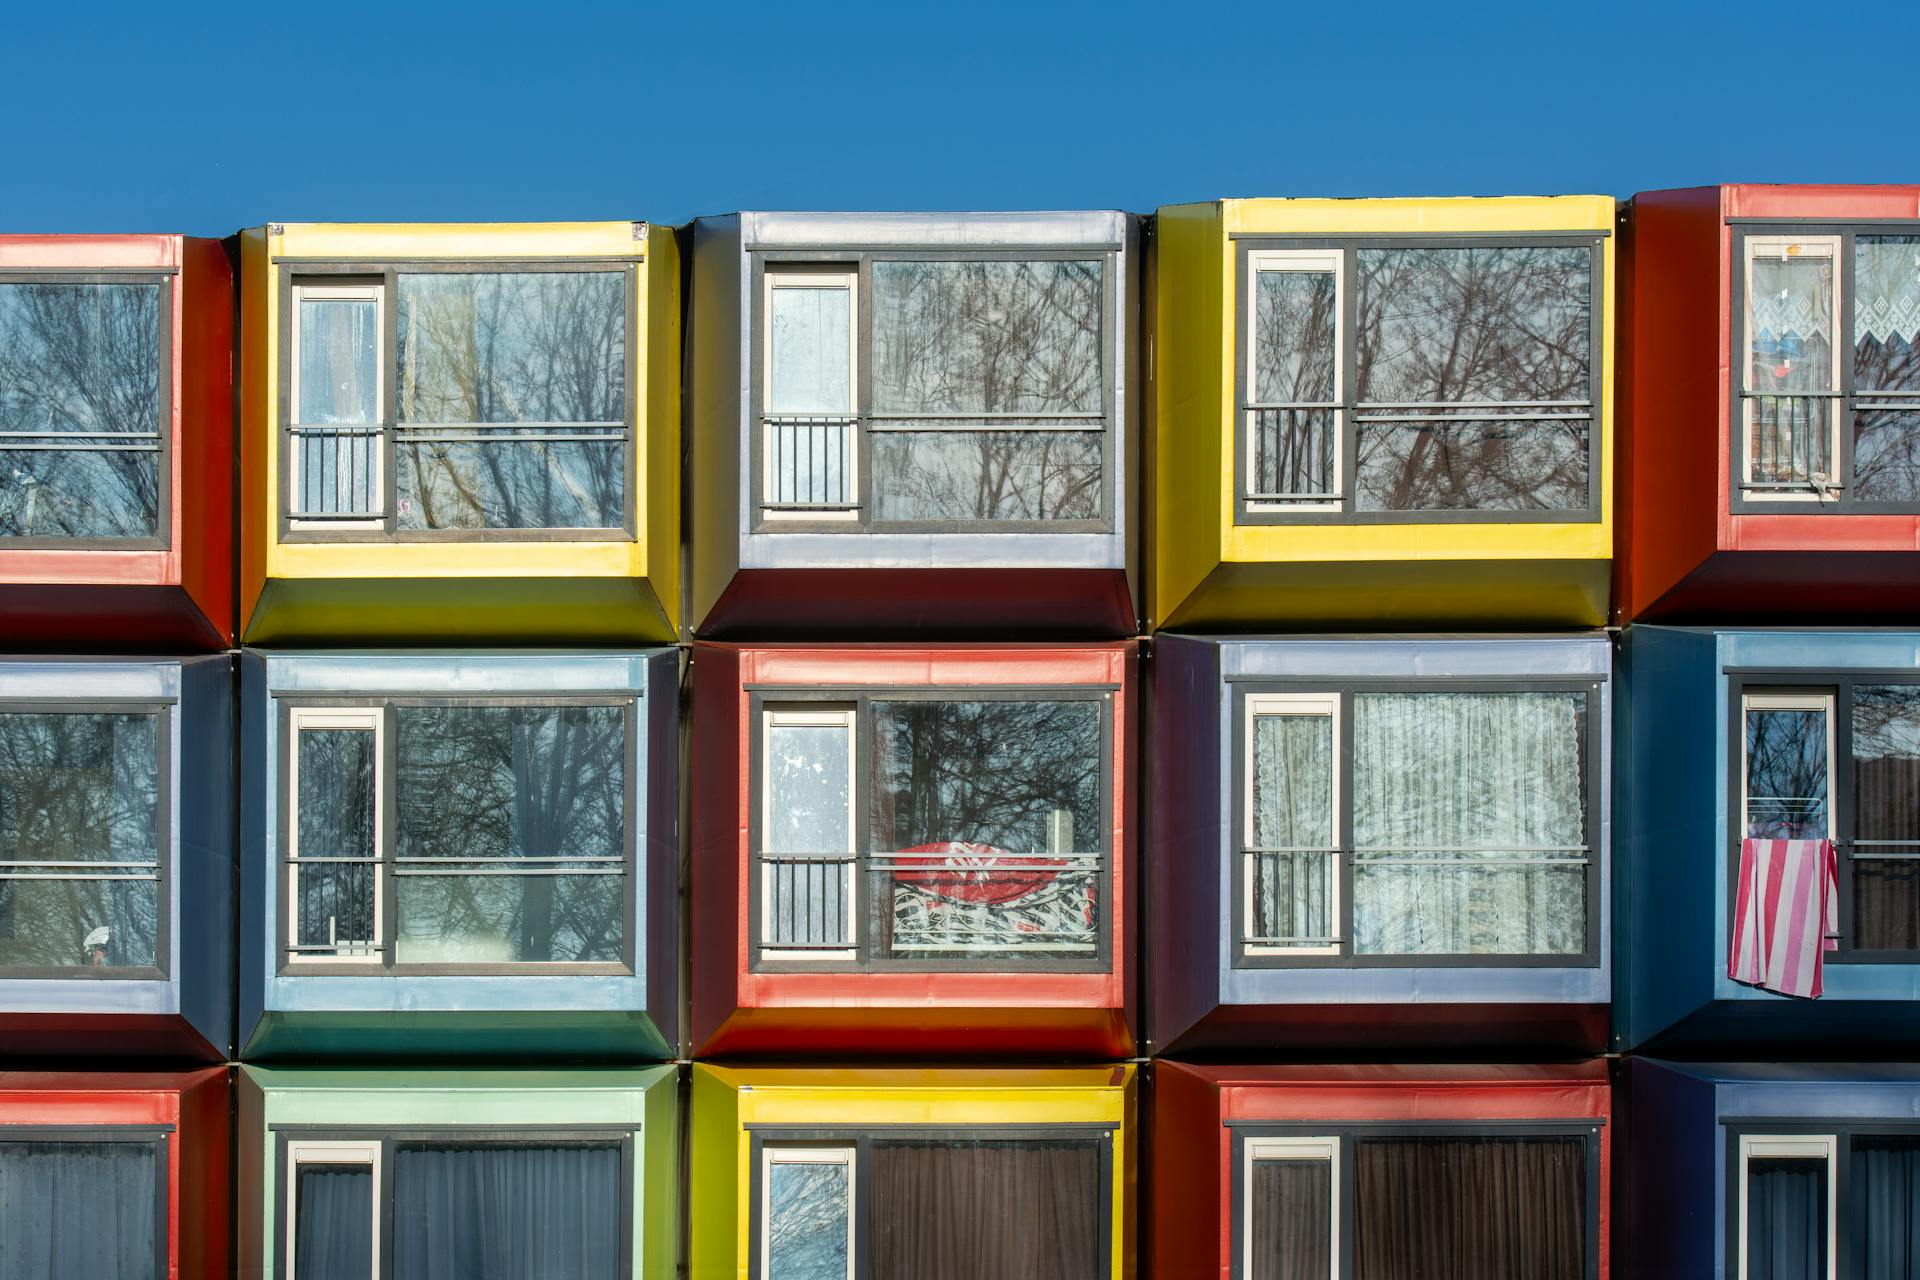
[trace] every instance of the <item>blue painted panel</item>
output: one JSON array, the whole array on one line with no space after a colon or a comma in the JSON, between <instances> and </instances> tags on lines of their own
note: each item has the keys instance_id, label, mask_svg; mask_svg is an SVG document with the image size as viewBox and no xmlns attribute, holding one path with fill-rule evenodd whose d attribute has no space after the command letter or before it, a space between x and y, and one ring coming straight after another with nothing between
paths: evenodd
<instances>
[{"instance_id":1,"label":"blue painted panel","mask_svg":"<svg viewBox=\"0 0 1920 1280\"><path fill-rule=\"evenodd\" d=\"M1646 1060L1626 1060L1615 1115L1621 1126L1615 1158L1621 1167L1615 1183L1623 1199L1615 1204L1615 1222L1622 1227L1627 1247L1615 1263L1616 1274L1654 1280L1695 1280L1716 1274L1724 1241L1717 1179L1721 1173L1723 1144L1714 1109L1714 1086L1706 1079Z\"/></svg>"},{"instance_id":2,"label":"blue painted panel","mask_svg":"<svg viewBox=\"0 0 1920 1280\"><path fill-rule=\"evenodd\" d=\"M226 1057L232 1054L235 956L234 915L237 869L233 845L234 783L233 659L223 654L183 662L177 775L179 850L179 892L175 908L177 953L181 956L180 999L185 1018Z\"/></svg>"}]
</instances>

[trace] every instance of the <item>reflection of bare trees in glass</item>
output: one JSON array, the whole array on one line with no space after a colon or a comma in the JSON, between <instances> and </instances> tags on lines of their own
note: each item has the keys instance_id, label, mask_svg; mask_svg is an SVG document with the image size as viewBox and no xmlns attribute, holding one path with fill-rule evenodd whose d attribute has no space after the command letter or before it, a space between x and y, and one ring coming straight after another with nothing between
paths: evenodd
<instances>
[{"instance_id":1,"label":"reflection of bare trees in glass","mask_svg":"<svg viewBox=\"0 0 1920 1280\"><path fill-rule=\"evenodd\" d=\"M157 718L152 714L69 713L0 713L0 966L152 966L155 962L155 934L158 915ZM119 865L53 867L51 863L94 863Z\"/></svg>"},{"instance_id":2,"label":"reflection of bare trees in glass","mask_svg":"<svg viewBox=\"0 0 1920 1280\"><path fill-rule=\"evenodd\" d=\"M848 1270L850 1164L842 1162L799 1162L774 1160L768 1167L767 1275L775 1280L845 1280Z\"/></svg>"},{"instance_id":3,"label":"reflection of bare trees in glass","mask_svg":"<svg viewBox=\"0 0 1920 1280\"><path fill-rule=\"evenodd\" d=\"M882 261L873 263L873 481L875 518L885 520L1097 520L1102 510L1105 389L1103 358L1104 267L1098 262L1032 261Z\"/></svg>"},{"instance_id":4,"label":"reflection of bare trees in glass","mask_svg":"<svg viewBox=\"0 0 1920 1280\"><path fill-rule=\"evenodd\" d=\"M0 284L0 432L34 434L0 442L0 537L139 538L158 534L162 419L159 400L161 284Z\"/></svg>"},{"instance_id":5,"label":"reflection of bare trees in glass","mask_svg":"<svg viewBox=\"0 0 1920 1280\"><path fill-rule=\"evenodd\" d=\"M1356 348L1358 503L1361 509L1565 509L1585 506L1588 500L1588 443L1591 426L1591 252L1584 248L1476 248L1362 249L1357 253ZM1487 401L1502 407L1460 408Z\"/></svg>"},{"instance_id":6,"label":"reflection of bare trees in glass","mask_svg":"<svg viewBox=\"0 0 1920 1280\"><path fill-rule=\"evenodd\" d=\"M624 710L614 706L494 707L401 707L398 711L398 869L412 873L397 878L399 960L618 962L623 940L624 837L626 736Z\"/></svg>"},{"instance_id":7,"label":"reflection of bare trees in glass","mask_svg":"<svg viewBox=\"0 0 1920 1280\"><path fill-rule=\"evenodd\" d=\"M1810 839L1828 836L1828 800L1827 718L1824 711L1756 708L1746 714L1747 837L1759 839Z\"/></svg>"},{"instance_id":8,"label":"reflection of bare trees in glass","mask_svg":"<svg viewBox=\"0 0 1920 1280\"><path fill-rule=\"evenodd\" d=\"M617 528L625 519L626 450L626 276L619 272L499 272L479 274L402 274L398 282L398 525L403 528Z\"/></svg>"},{"instance_id":9,"label":"reflection of bare trees in glass","mask_svg":"<svg viewBox=\"0 0 1920 1280\"><path fill-rule=\"evenodd\" d=\"M1255 473L1249 487L1253 493L1273 495L1323 495L1335 492L1335 413L1324 405L1338 401L1337 370L1338 295L1332 270L1264 270L1259 273L1255 292L1253 398L1263 408L1255 411Z\"/></svg>"}]
</instances>

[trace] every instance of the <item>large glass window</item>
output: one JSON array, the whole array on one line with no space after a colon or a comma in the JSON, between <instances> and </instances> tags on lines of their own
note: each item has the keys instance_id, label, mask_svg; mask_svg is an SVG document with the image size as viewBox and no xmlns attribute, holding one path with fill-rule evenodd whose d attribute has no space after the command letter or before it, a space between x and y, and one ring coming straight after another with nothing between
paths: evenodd
<instances>
[{"instance_id":1,"label":"large glass window","mask_svg":"<svg viewBox=\"0 0 1920 1280\"><path fill-rule=\"evenodd\" d=\"M112 1277L116 1280L159 1280L167 1274L164 1206L166 1137L156 1134L39 1134L31 1127L0 1128L0 1277Z\"/></svg>"},{"instance_id":2,"label":"large glass window","mask_svg":"<svg viewBox=\"0 0 1920 1280\"><path fill-rule=\"evenodd\" d=\"M287 516L296 530L406 533L618 529L626 526L632 419L628 384L630 272L618 269L389 272L373 276L293 276L292 411Z\"/></svg>"},{"instance_id":3,"label":"large glass window","mask_svg":"<svg viewBox=\"0 0 1920 1280\"><path fill-rule=\"evenodd\" d=\"M867 1137L827 1143L768 1140L761 1146L756 1230L764 1280L846 1280L856 1274L874 1280L1001 1280L1015 1276L1044 1280L1089 1280L1107 1274L1110 1223L1102 1219L1104 1158L1111 1139L1105 1135L1071 1138L925 1133Z\"/></svg>"},{"instance_id":4,"label":"large glass window","mask_svg":"<svg viewBox=\"0 0 1920 1280\"><path fill-rule=\"evenodd\" d=\"M285 885L288 960L326 964L508 966L562 963L619 965L627 962L626 911L633 843L627 821L632 750L629 703L453 704L398 701L374 706L296 706L288 709L288 870Z\"/></svg>"},{"instance_id":5,"label":"large glass window","mask_svg":"<svg viewBox=\"0 0 1920 1280\"><path fill-rule=\"evenodd\" d=\"M1591 952L1592 871L1595 861L1590 690L1548 688L1472 691L1359 688L1340 691L1248 694L1244 701L1241 814L1241 947L1246 957L1371 957L1584 956Z\"/></svg>"},{"instance_id":6,"label":"large glass window","mask_svg":"<svg viewBox=\"0 0 1920 1280\"><path fill-rule=\"evenodd\" d=\"M155 709L74 711L0 707L0 969L152 969L158 966L164 833L162 813L165 714Z\"/></svg>"},{"instance_id":7,"label":"large glass window","mask_svg":"<svg viewBox=\"0 0 1920 1280\"><path fill-rule=\"evenodd\" d=\"M1847 227L1745 235L1739 307L1743 348L1739 355L1740 499L1758 503L1818 503L1822 508L1911 507L1920 497L1920 234L1878 234Z\"/></svg>"},{"instance_id":8,"label":"large glass window","mask_svg":"<svg viewBox=\"0 0 1920 1280\"><path fill-rule=\"evenodd\" d=\"M1102 259L880 259L834 265L769 263L764 268L760 461L764 518L826 520L871 525L1098 522L1107 518L1110 328L1107 322L1107 262Z\"/></svg>"},{"instance_id":9,"label":"large glass window","mask_svg":"<svg viewBox=\"0 0 1920 1280\"><path fill-rule=\"evenodd\" d=\"M1108 833L1106 697L915 696L875 693L837 703L767 700L761 711L758 933L761 958L780 961L892 961L924 966L953 961L1015 961L1030 965L1090 960L1100 953Z\"/></svg>"},{"instance_id":10,"label":"large glass window","mask_svg":"<svg viewBox=\"0 0 1920 1280\"><path fill-rule=\"evenodd\" d=\"M171 421L163 401L168 283L0 277L0 539L153 539L163 537L166 440Z\"/></svg>"},{"instance_id":11,"label":"large glass window","mask_svg":"<svg viewBox=\"0 0 1920 1280\"><path fill-rule=\"evenodd\" d=\"M1437 512L1591 512L1597 499L1590 473L1596 440L1595 292L1600 251L1596 243L1545 242L1402 245L1361 242L1335 247L1249 250L1243 260L1243 359L1240 474L1243 515L1261 521L1314 512L1427 515Z\"/></svg>"}]
</instances>

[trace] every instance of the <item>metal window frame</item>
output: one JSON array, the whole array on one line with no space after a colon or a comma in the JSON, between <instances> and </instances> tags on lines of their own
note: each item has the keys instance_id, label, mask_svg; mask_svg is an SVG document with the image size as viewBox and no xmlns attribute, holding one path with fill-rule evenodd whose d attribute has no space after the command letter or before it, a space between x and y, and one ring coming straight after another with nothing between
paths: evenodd
<instances>
[{"instance_id":1,"label":"metal window frame","mask_svg":"<svg viewBox=\"0 0 1920 1280\"><path fill-rule=\"evenodd\" d=\"M165 981L170 979L176 868L173 853L176 830L173 796L176 780L173 732L177 702L170 698L105 699L83 697L75 698L0 699L0 714L152 715L155 721L156 803L154 841L156 868L155 881L155 963L151 966L0 966L0 979L82 979L100 981ZM101 879L113 877L89 876L77 871L66 878Z\"/></svg>"},{"instance_id":2,"label":"metal window frame","mask_svg":"<svg viewBox=\"0 0 1920 1280\"><path fill-rule=\"evenodd\" d=\"M1343 1122L1226 1120L1231 1150L1230 1226L1231 1280L1249 1280L1252 1223L1249 1145L1279 1140L1336 1144L1334 1199L1338 1215L1331 1280L1352 1280L1358 1197L1354 1181L1353 1149L1356 1143L1441 1138L1489 1140L1540 1138L1576 1139L1582 1144L1585 1161L1584 1173L1585 1273L1587 1280L1600 1280L1600 1138L1607 1121L1596 1117L1568 1119L1494 1119L1474 1120Z\"/></svg>"},{"instance_id":3,"label":"metal window frame","mask_svg":"<svg viewBox=\"0 0 1920 1280\"><path fill-rule=\"evenodd\" d=\"M1294 950L1265 952L1248 947L1241 926L1250 911L1244 861L1251 833L1247 806L1234 803L1226 851L1232 887L1232 968L1373 968L1599 968L1602 955L1602 860L1606 851L1600 836L1603 801L1602 696L1608 677L1597 675L1483 678L1396 678L1228 677L1233 714L1230 746L1236 799L1252 784L1249 699L1274 695L1310 695L1338 699L1335 776L1341 780L1337 859L1339 886L1338 951L1321 955ZM1585 698L1581 743L1587 853L1583 864L1585 884L1585 949L1579 953L1492 954L1399 952L1356 954L1353 950L1354 874L1354 822L1351 781L1354 776L1354 695L1367 694L1578 693Z\"/></svg>"},{"instance_id":4,"label":"metal window frame","mask_svg":"<svg viewBox=\"0 0 1920 1280\"><path fill-rule=\"evenodd\" d=\"M410 692L333 694L272 692L276 708L275 883L278 903L290 902L292 763L291 729L296 711L379 708L382 718L377 846L385 855L378 864L376 898L392 907L376 917L387 925L387 936L376 940L379 960L369 963L342 957L294 959L291 919L285 909L275 914L275 974L279 977L350 976L432 977L451 976L633 976L638 948L634 887L638 882L638 805L646 794L637 766L644 693L604 692L464 695ZM624 727L623 764L628 780L623 792L621 881L622 957L618 962L541 961L407 964L397 960L398 915L394 881L397 872L399 710L418 707L453 708L596 707L621 707Z\"/></svg>"},{"instance_id":5,"label":"metal window frame","mask_svg":"<svg viewBox=\"0 0 1920 1280\"><path fill-rule=\"evenodd\" d=\"M755 416L756 445L763 464L757 471L759 517L772 525L816 521L842 522L862 520L864 475L862 456L866 441L859 409L862 364L861 335L866 318L862 305L862 276L858 269L833 263L772 264L762 274L761 314L768 319L760 328L756 352L769 389L774 379L772 305L777 290L798 289L845 291L848 301L847 359L848 403L842 410L820 410L800 415L776 414L769 409ZM843 478L850 501L843 504L809 504L805 508L780 506L775 496L776 480L764 438L775 419L791 416L820 417L830 426L839 418L852 440L843 460Z\"/></svg>"},{"instance_id":6,"label":"metal window frame","mask_svg":"<svg viewBox=\"0 0 1920 1280\"><path fill-rule=\"evenodd\" d=\"M1248 745L1248 765L1240 772L1235 803L1242 815L1240 829L1250 838L1255 825L1256 786L1253 753L1254 729L1260 719L1270 717L1325 718L1332 729L1332 752L1328 762L1331 846L1325 852L1330 862L1329 912L1332 923L1345 919L1350 850L1341 849L1341 835L1346 814L1348 778L1343 768L1347 701L1338 691L1321 694L1301 692L1250 692L1241 700L1242 738ZM1339 956L1350 942L1339 937L1323 945L1286 945L1246 941L1254 937L1254 894L1242 892L1237 916L1241 949L1249 956ZM1238 852L1236 874L1244 883L1251 883L1253 862L1260 852L1244 845Z\"/></svg>"},{"instance_id":7,"label":"metal window frame","mask_svg":"<svg viewBox=\"0 0 1920 1280\"><path fill-rule=\"evenodd\" d=\"M387 320L391 296L386 282L316 283L313 278L295 276L290 281L289 320L287 334L290 414L287 429L290 438L308 424L300 422L302 403L301 358L305 328L303 304L306 300L372 302L376 327L381 337L374 350L376 416L383 415L391 400L387 387L393 376L388 343L384 339L389 330ZM389 490L387 474L394 442L392 424L375 420L365 424L339 424L374 436L369 493L379 495L380 506L359 519L350 514L336 517L285 518L289 531L323 531L340 532L385 530L391 513L385 497ZM289 462L297 460L301 451L297 437L290 445ZM290 493L297 481L290 469L286 488Z\"/></svg>"},{"instance_id":8,"label":"metal window frame","mask_svg":"<svg viewBox=\"0 0 1920 1280\"><path fill-rule=\"evenodd\" d=\"M816 1145L769 1143L755 1144L757 1191L753 1201L755 1216L755 1244L758 1259L765 1260L771 1253L772 1214L771 1209L771 1172L774 1165L841 1165L847 1170L848 1210L846 1217L846 1280L855 1280L861 1253L859 1245L863 1233L856 1229L864 1194L863 1180L859 1176L858 1147L852 1142Z\"/></svg>"},{"instance_id":9,"label":"metal window frame","mask_svg":"<svg viewBox=\"0 0 1920 1280\"><path fill-rule=\"evenodd\" d=\"M1838 1218L1839 1138L1834 1134L1770 1134L1747 1131L1733 1134L1734 1159L1731 1165L1734 1227L1729 1256L1735 1263L1735 1280L1749 1280L1746 1225L1748 1220L1750 1165L1753 1159L1787 1159L1825 1162L1827 1169L1826 1223L1827 1249L1826 1280L1838 1279L1840 1223Z\"/></svg>"},{"instance_id":10,"label":"metal window frame","mask_svg":"<svg viewBox=\"0 0 1920 1280\"><path fill-rule=\"evenodd\" d=\"M1113 700L1120 686L1112 684L1071 685L809 686L747 685L751 723L747 783L751 797L748 846L752 887L748 922L751 973L937 972L1016 973L1103 973L1111 968L1112 899L1116 858L1111 832L1114 808L1116 751ZM1039 702L1086 701L1100 711L1101 824L1095 883L1101 891L1093 952L1070 955L1057 952L1007 953L977 958L947 959L919 956L892 959L877 953L869 926L869 878L877 869L869 861L880 852L872 848L873 801L871 784L873 723L872 702ZM853 707L855 745L853 787L855 895L850 905L854 928L853 958L836 949L832 958L803 960L767 958L763 939L761 854L765 817L760 799L765 795L766 707L802 706L811 703Z\"/></svg>"},{"instance_id":11,"label":"metal window frame","mask_svg":"<svg viewBox=\"0 0 1920 1280\"><path fill-rule=\"evenodd\" d=\"M1920 950L1869 950L1856 947L1853 941L1854 900L1853 869L1858 844L1853 789L1853 690L1859 686L1908 686L1920 691L1920 674L1910 670L1881 671L1866 669L1742 669L1727 672L1729 688L1727 752L1727 876L1722 888L1723 912L1732 937L1738 869L1745 826L1746 773L1745 734L1747 702L1752 695L1831 699L1828 720L1828 828L1835 847L1838 893L1839 949L1825 953L1825 964L1920 964ZM1914 842L1914 852L1920 855L1920 842Z\"/></svg>"},{"instance_id":12,"label":"metal window frame","mask_svg":"<svg viewBox=\"0 0 1920 1280\"><path fill-rule=\"evenodd\" d=\"M169 1217L169 1183L172 1173L172 1135L177 1131L173 1124L111 1124L77 1125L0 1122L0 1142L91 1143L108 1142L147 1145L155 1159L154 1246L155 1277L171 1276L174 1250L173 1229Z\"/></svg>"},{"instance_id":13,"label":"metal window frame","mask_svg":"<svg viewBox=\"0 0 1920 1280\"><path fill-rule=\"evenodd\" d=\"M554 1146L619 1147L620 1181L618 1192L620 1242L618 1248L621 1280L633 1280L634 1200L639 1170L636 1147L644 1128L639 1124L498 1125L494 1124L374 1125L268 1124L268 1132L275 1140L272 1257L288 1259L288 1280L297 1280L290 1267L293 1236L291 1217L292 1146L326 1142L374 1148L376 1197L373 1231L379 1264L374 1273L376 1278L394 1276L395 1179L391 1175L395 1147L402 1144L465 1147Z\"/></svg>"},{"instance_id":14,"label":"metal window frame","mask_svg":"<svg viewBox=\"0 0 1920 1280\"><path fill-rule=\"evenodd\" d=\"M172 546L173 462L183 422L175 408L176 358L174 328L179 299L181 274L178 268L146 269L115 268L106 270L36 269L10 266L0 270L0 285L160 285L158 364L154 429L158 439L155 535L151 537L0 537L0 550L169 550Z\"/></svg>"},{"instance_id":15,"label":"metal window frame","mask_svg":"<svg viewBox=\"0 0 1920 1280\"><path fill-rule=\"evenodd\" d=\"M1325 1162L1330 1171L1329 1274L1322 1280L1333 1280L1343 1274L1347 1256L1343 1249L1342 1228L1345 1217L1343 1191L1345 1145L1338 1136L1323 1137L1306 1135L1252 1136L1237 1144L1236 1173L1247 1199L1239 1201L1245 1210L1234 1215L1236 1219L1233 1246L1237 1275L1252 1275L1254 1270L1253 1243L1254 1216L1251 1201L1254 1165L1263 1162Z\"/></svg>"},{"instance_id":16,"label":"metal window frame","mask_svg":"<svg viewBox=\"0 0 1920 1280\"><path fill-rule=\"evenodd\" d=\"M293 1139L283 1146L288 1166L282 1214L288 1223L297 1228L299 1172L304 1165L364 1165L369 1169L372 1201L368 1244L371 1276L380 1274L381 1257L379 1224L383 1195L382 1145L377 1141L324 1139L305 1140ZM297 1280L297 1229L285 1230L284 1272L288 1280Z\"/></svg>"},{"instance_id":17,"label":"metal window frame","mask_svg":"<svg viewBox=\"0 0 1920 1280\"><path fill-rule=\"evenodd\" d=\"M373 936L354 945L370 947L385 956L390 909L387 874L391 861L386 820L388 781L386 763L387 716L382 708L365 707L353 708L301 705L288 707L287 758L284 802L287 812L283 859L286 892L282 902L289 940L298 932L293 925L299 914L301 870L313 864L299 848L300 750L303 731L371 733L373 744L373 793L374 797L372 871ZM320 965L364 964L364 954L342 954L337 951L303 951L301 963ZM313 857L325 861L342 857L324 852ZM286 956L291 959L295 945L290 940Z\"/></svg>"},{"instance_id":18,"label":"metal window frame","mask_svg":"<svg viewBox=\"0 0 1920 1280\"><path fill-rule=\"evenodd\" d=\"M855 518L805 519L801 513L770 516L764 499L753 500L748 533L933 534L1112 534L1120 503L1115 483L1122 404L1118 384L1118 347L1126 327L1118 278L1123 247L1100 242L1083 246L1000 247L978 250L904 246L803 249L749 248L750 284L747 340L751 351L747 416L751 446L743 452L742 465L749 469L748 493L763 494L767 467L764 429L767 371L766 274L803 266L836 267L857 277L853 312L856 344L853 473L864 482ZM873 413L872 378L874 359L872 265L877 262L1099 262L1102 282L1100 350L1104 406L1097 426L1090 417L1084 433L1099 431L1102 440L1100 516L1090 520L876 520L872 515L871 422L901 420ZM953 415L961 421L978 423L990 415ZM1020 421L1058 415L1021 414Z\"/></svg>"},{"instance_id":19,"label":"metal window frame","mask_svg":"<svg viewBox=\"0 0 1920 1280\"><path fill-rule=\"evenodd\" d=\"M1609 485L1603 464L1606 429L1602 411L1610 390L1606 352L1606 230L1485 233L1347 235L1236 233L1229 237L1234 247L1234 397L1231 408L1234 469L1234 525L1474 524L1596 524L1603 519L1602 493ZM1588 424L1586 505L1564 509L1487 508L1357 511L1357 417L1365 408L1357 392L1358 249L1466 249L1586 248L1590 251L1588 387L1585 417L1568 413L1565 419ZM1336 477L1341 503L1275 510L1249 499L1249 407L1256 403L1251 396L1251 257L1281 251L1338 251L1341 256L1337 342L1341 474Z\"/></svg>"},{"instance_id":20,"label":"metal window frame","mask_svg":"<svg viewBox=\"0 0 1920 1280\"><path fill-rule=\"evenodd\" d=\"M356 260L273 258L279 340L274 357L278 373L275 419L280 477L275 499L278 543L357 543L380 544L626 542L638 537L637 464L644 399L639 386L642 313L639 286L644 258L585 258L569 259L512 258L455 260L387 258ZM397 522L398 384L398 281L401 276L436 274L505 275L536 273L619 274L624 277L625 336L623 357L624 435L606 437L624 442L621 476L624 499L623 524L596 528L558 528L400 529ZM297 447L293 438L292 368L296 360L293 301L296 286L343 276L379 281L384 297L380 359L383 370L381 440L382 515L377 527L356 519L349 528L322 527L332 522L290 518Z\"/></svg>"},{"instance_id":21,"label":"metal window frame","mask_svg":"<svg viewBox=\"0 0 1920 1280\"><path fill-rule=\"evenodd\" d=\"M1238 475L1249 478L1256 474L1256 433L1244 427L1246 418L1263 411L1252 406L1256 346L1260 340L1254 320L1257 314L1257 293L1262 273L1322 274L1331 276L1334 286L1334 336L1333 401L1325 405L1281 406L1288 407L1323 408L1333 416L1332 492L1317 501L1263 500L1251 496L1243 484L1237 499L1253 514L1284 514L1345 511L1350 503L1352 491L1343 489L1349 443L1346 437L1350 414L1343 400L1348 364L1345 338L1348 332L1348 254L1338 249L1258 249L1249 247L1244 256L1243 289L1238 305L1244 309L1247 340L1247 402L1234 410L1244 426L1236 434Z\"/></svg>"},{"instance_id":22,"label":"metal window frame","mask_svg":"<svg viewBox=\"0 0 1920 1280\"><path fill-rule=\"evenodd\" d=\"M1914 514L1920 511L1920 497L1908 502L1861 501L1852 496L1855 420L1860 392L1855 382L1856 318L1855 300L1856 242L1859 236L1920 236L1920 219L1862 219L1845 221L1772 219L1758 220L1729 219L1729 413L1723 425L1728 433L1728 513L1765 515L1852 514ZM1837 308L1834 319L1836 372L1832 429L1837 472L1834 497L1811 490L1758 499L1746 488L1747 452L1744 397L1747 366L1749 240L1839 240L1835 261ZM1887 397L1920 406L1920 392Z\"/></svg>"},{"instance_id":23,"label":"metal window frame","mask_svg":"<svg viewBox=\"0 0 1920 1280\"><path fill-rule=\"evenodd\" d=\"M761 1208L766 1198L766 1150L785 1148L800 1150L840 1146L852 1151L852 1280L870 1280L870 1199L872 1180L866 1173L872 1142L893 1139L962 1143L978 1140L1039 1143L1093 1140L1099 1143L1098 1204L1099 1277L1110 1276L1113 1270L1112 1227L1117 1208L1112 1191L1116 1139L1122 1127L1117 1123L1077 1122L1053 1124L897 1124L821 1126L808 1125L750 1124L743 1126L749 1138L749 1184L744 1201L749 1213L747 1276L752 1280L766 1280L764 1243L769 1224Z\"/></svg>"}]
</instances>

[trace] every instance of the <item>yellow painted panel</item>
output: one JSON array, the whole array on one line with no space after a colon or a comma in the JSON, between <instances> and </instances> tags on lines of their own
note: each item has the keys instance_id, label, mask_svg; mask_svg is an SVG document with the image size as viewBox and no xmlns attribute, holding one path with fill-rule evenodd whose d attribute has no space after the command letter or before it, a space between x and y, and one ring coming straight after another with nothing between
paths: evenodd
<instances>
[{"instance_id":1,"label":"yellow painted panel","mask_svg":"<svg viewBox=\"0 0 1920 1280\"><path fill-rule=\"evenodd\" d=\"M244 633L244 643L266 645L440 641L469 644L612 644L672 642L676 637L673 624L648 581L636 578L518 578L441 576L429 578L320 578L267 580Z\"/></svg>"},{"instance_id":2,"label":"yellow painted panel","mask_svg":"<svg viewBox=\"0 0 1920 1280\"><path fill-rule=\"evenodd\" d=\"M252 615L263 586L272 534L269 525L274 481L269 470L268 445L275 436L272 389L269 367L268 267L265 228L251 228L240 233L240 331L236 373L239 381L238 425L240 451L239 571L240 597L236 625L242 629Z\"/></svg>"},{"instance_id":3,"label":"yellow painted panel","mask_svg":"<svg viewBox=\"0 0 1920 1280\"><path fill-rule=\"evenodd\" d=\"M1583 231L1613 229L1617 206L1612 196L1551 196L1330 199L1230 199L1221 202L1226 234L1325 234L1329 235Z\"/></svg>"},{"instance_id":4,"label":"yellow painted panel","mask_svg":"<svg viewBox=\"0 0 1920 1280\"><path fill-rule=\"evenodd\" d=\"M572 542L492 541L485 542L381 543L282 543L274 555L274 579L483 577L514 578L546 576L576 578L645 576L645 557L638 543L627 541Z\"/></svg>"},{"instance_id":5,"label":"yellow painted panel","mask_svg":"<svg viewBox=\"0 0 1920 1280\"><path fill-rule=\"evenodd\" d=\"M1225 532L1226 560L1230 562L1479 560L1484 559L1610 559L1611 539L1607 520L1572 523L1495 524L1491 523L1311 525L1233 525Z\"/></svg>"}]
</instances>

